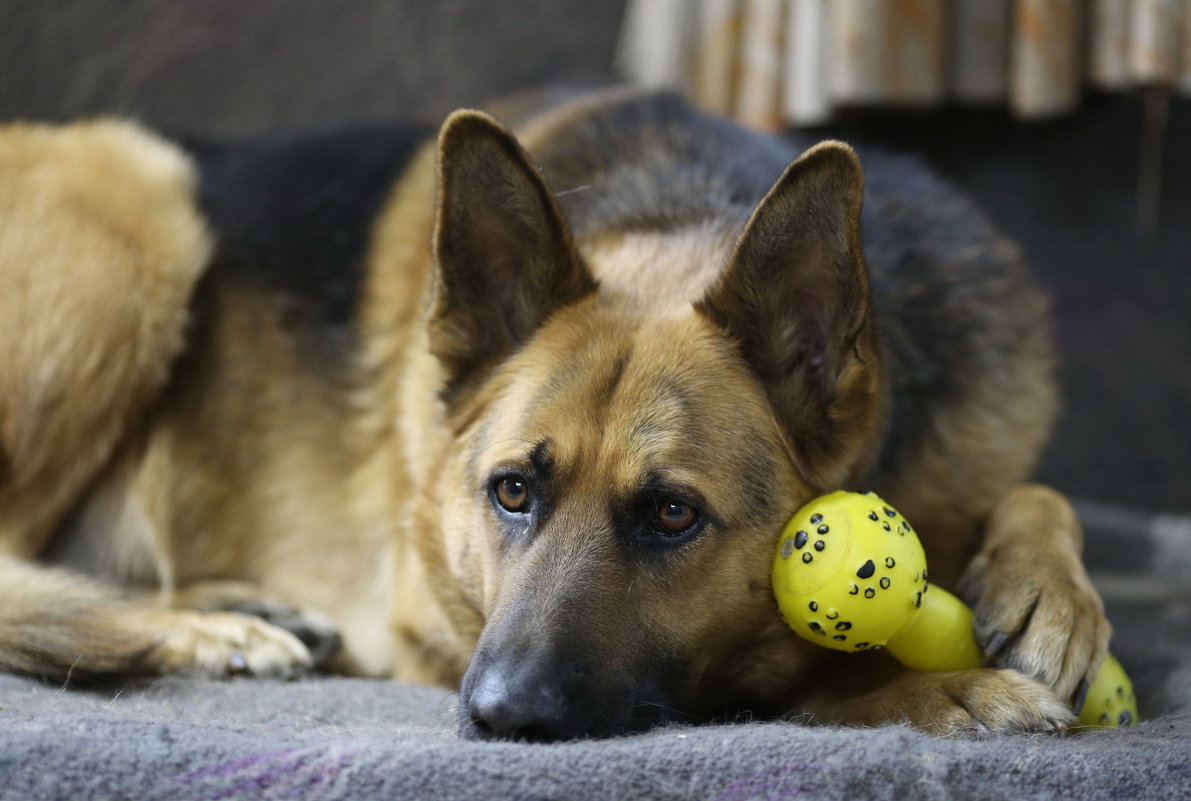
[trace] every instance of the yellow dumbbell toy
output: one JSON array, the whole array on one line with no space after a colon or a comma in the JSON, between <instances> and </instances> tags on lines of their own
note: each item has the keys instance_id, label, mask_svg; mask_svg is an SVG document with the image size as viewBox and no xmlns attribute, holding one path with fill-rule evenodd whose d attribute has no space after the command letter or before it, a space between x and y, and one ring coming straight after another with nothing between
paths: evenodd
<instances>
[{"instance_id":1,"label":"yellow dumbbell toy","mask_svg":"<svg viewBox=\"0 0 1191 801\"><path fill-rule=\"evenodd\" d=\"M928 671L954 671L982 667L984 656L973 637L971 610L950 592L929 584L925 554L918 537L904 517L875 494L838 491L811 501L794 515L779 539L773 570L773 588L783 619L793 631L812 642L841 651L856 652L883 648L909 668ZM1108 654L1091 685L1078 721L1085 726L1130 725L1139 718L1131 683L1117 660Z\"/></svg>"}]
</instances>

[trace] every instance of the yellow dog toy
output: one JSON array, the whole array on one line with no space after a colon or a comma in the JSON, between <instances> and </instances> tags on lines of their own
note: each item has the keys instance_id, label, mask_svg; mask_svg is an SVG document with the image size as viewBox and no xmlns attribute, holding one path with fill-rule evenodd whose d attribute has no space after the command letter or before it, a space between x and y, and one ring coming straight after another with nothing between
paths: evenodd
<instances>
[{"instance_id":1,"label":"yellow dog toy","mask_svg":"<svg viewBox=\"0 0 1191 801\"><path fill-rule=\"evenodd\" d=\"M946 590L929 584L924 549L908 521L875 494L838 491L811 501L794 515L779 539L773 570L773 587L783 619L792 630L809 641L842 651L855 652L883 648L907 667L928 671L954 671L982 667L984 656L973 637L970 608ZM1091 685L1078 721L1085 726L1130 725L1139 718L1132 685L1117 659L1108 654Z\"/></svg>"}]
</instances>

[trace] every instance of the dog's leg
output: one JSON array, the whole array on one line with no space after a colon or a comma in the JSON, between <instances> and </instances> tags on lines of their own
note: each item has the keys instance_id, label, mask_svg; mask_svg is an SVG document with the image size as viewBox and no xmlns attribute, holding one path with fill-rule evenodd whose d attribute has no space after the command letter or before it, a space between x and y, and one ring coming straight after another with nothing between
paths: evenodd
<instances>
[{"instance_id":1,"label":"dog's leg","mask_svg":"<svg viewBox=\"0 0 1191 801\"><path fill-rule=\"evenodd\" d=\"M130 124L111 120L64 126L13 125L0 127L0 552L30 558L40 550L53 527L112 456L131 424L163 385L183 341L189 298L208 257L209 243L193 200L194 178L190 164L176 148Z\"/></svg>"},{"instance_id":2,"label":"dog's leg","mask_svg":"<svg viewBox=\"0 0 1191 801\"><path fill-rule=\"evenodd\" d=\"M1110 631L1102 604L1080 560L1082 533L1074 511L1064 496L1043 486L1023 485L1008 492L986 522L984 543L961 582L962 592L973 607L973 629L991 664L1001 668L937 674L908 671L887 659L879 666L866 659L833 659L804 707L827 721L869 724L904 720L935 732L996 730L1051 730L1073 721L1069 703L1078 712L1089 684L1106 651Z\"/></svg>"},{"instance_id":3,"label":"dog's leg","mask_svg":"<svg viewBox=\"0 0 1191 801\"><path fill-rule=\"evenodd\" d=\"M283 675L312 666L310 651L293 635L256 617L244 614L159 608L120 597L114 589L74 573L0 556L0 668L58 678L112 674L158 674L179 673L212 677L241 673L265 676Z\"/></svg>"},{"instance_id":4,"label":"dog's leg","mask_svg":"<svg viewBox=\"0 0 1191 801\"><path fill-rule=\"evenodd\" d=\"M833 655L826 670L807 684L816 688L801 706L818 721L859 725L877 725L885 723L906 723L935 734L951 734L995 732L1060 731L1075 720L1070 710L1048 688L1014 670L981 669L951 673L930 673L913 671L894 663L891 658L872 655ZM883 664L873 664L879 657Z\"/></svg>"},{"instance_id":5,"label":"dog's leg","mask_svg":"<svg viewBox=\"0 0 1191 801\"><path fill-rule=\"evenodd\" d=\"M316 610L289 602L250 582L213 580L190 584L175 591L168 600L171 607L206 612L233 612L258 618L297 637L309 651L315 668L327 668L342 646L342 639L338 626L330 617Z\"/></svg>"},{"instance_id":6,"label":"dog's leg","mask_svg":"<svg viewBox=\"0 0 1191 801\"><path fill-rule=\"evenodd\" d=\"M1105 617L1102 602L1086 572L1081 559L1082 531L1074 510L1065 497L1051 489L1036 485L1022 485L1010 491L994 510L987 523L983 547L971 563L961 583L961 591L974 610L973 624L978 641L992 663L1018 670L1053 688L1060 698L1068 699L1079 711L1090 683L1106 652L1111 629Z\"/></svg>"},{"instance_id":7,"label":"dog's leg","mask_svg":"<svg viewBox=\"0 0 1191 801\"><path fill-rule=\"evenodd\" d=\"M194 176L188 160L172 146L132 125L112 120L66 126L13 125L0 128L0 667L45 675L192 672L213 676L239 671L273 675L311 664L311 654L294 635L249 615L168 609L120 598L115 590L70 572L40 567L28 561L41 550L50 532L104 466L163 384L182 345L190 295L208 259L209 243L193 200Z\"/></svg>"}]
</instances>

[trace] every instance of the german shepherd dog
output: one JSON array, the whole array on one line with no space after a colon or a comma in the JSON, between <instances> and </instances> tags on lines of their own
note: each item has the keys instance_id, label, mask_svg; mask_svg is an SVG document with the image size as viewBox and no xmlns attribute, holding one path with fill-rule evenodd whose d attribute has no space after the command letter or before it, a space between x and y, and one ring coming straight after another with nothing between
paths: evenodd
<instances>
[{"instance_id":1,"label":"german shepherd dog","mask_svg":"<svg viewBox=\"0 0 1191 801\"><path fill-rule=\"evenodd\" d=\"M867 182L855 152L837 141L813 145L751 132L695 111L674 96L615 91L515 100L492 112L456 111L439 131L384 125L235 144L175 144L130 123L104 119L61 126L13 124L0 130L0 667L50 677L180 673L284 675L310 666L459 687L460 728L465 737L552 740L635 731L657 723L801 714L844 723L906 722L933 731L1062 729L1106 650L1109 628L1080 560L1081 533L1069 503L1054 490L1023 484L1056 409L1045 299L1029 282L1017 253L962 197L909 161L866 154ZM966 594L989 667L960 673L911 673L881 654L842 655L802 642L779 619L768 578L776 540L788 516L811 497L839 488L876 489L916 524L932 561L931 578Z\"/></svg>"}]
</instances>

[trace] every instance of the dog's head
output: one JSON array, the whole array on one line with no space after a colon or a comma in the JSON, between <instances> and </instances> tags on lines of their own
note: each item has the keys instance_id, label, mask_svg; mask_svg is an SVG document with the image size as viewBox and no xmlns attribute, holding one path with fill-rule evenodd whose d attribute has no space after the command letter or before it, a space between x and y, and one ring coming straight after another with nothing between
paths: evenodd
<instances>
[{"instance_id":1,"label":"dog's head","mask_svg":"<svg viewBox=\"0 0 1191 801\"><path fill-rule=\"evenodd\" d=\"M780 712L805 650L779 619L770 589L770 567L776 538L788 516L810 497L848 482L870 460L880 416L880 376L859 234L862 176L856 156L842 144L820 144L789 166L746 223L692 234L603 234L577 243L544 179L512 136L484 114L461 111L448 120L440 139L440 193L435 245L437 276L429 336L446 376L443 396L454 441L435 486L442 536L438 569L451 577L454 610L482 629L461 687L462 725L468 736L558 740L639 728L667 719L702 719L742 710Z\"/></svg>"}]
</instances>

